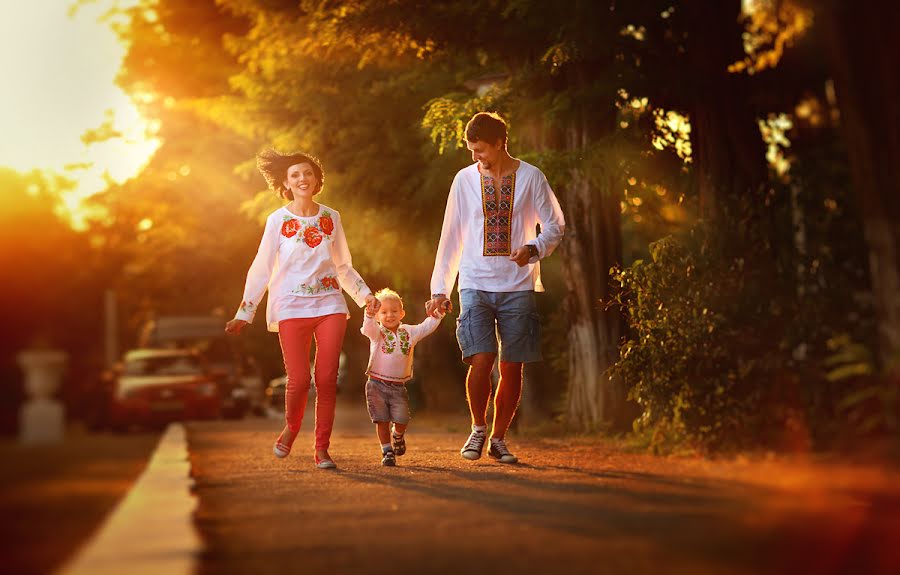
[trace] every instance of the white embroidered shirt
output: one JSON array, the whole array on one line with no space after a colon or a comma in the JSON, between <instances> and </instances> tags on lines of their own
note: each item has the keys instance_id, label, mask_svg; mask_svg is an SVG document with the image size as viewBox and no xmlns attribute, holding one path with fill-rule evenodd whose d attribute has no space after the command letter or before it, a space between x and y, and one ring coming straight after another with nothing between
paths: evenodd
<instances>
[{"instance_id":1,"label":"white embroidered shirt","mask_svg":"<svg viewBox=\"0 0 900 575\"><path fill-rule=\"evenodd\" d=\"M396 333L380 325L374 318L364 314L364 320L360 331L370 339L370 358L366 372L368 376L387 382L402 384L412 378L413 372L413 352L416 344L434 331L438 326L443 315L437 318L428 316L422 323L416 325L400 324Z\"/></svg>"},{"instance_id":2,"label":"white embroidered shirt","mask_svg":"<svg viewBox=\"0 0 900 575\"><path fill-rule=\"evenodd\" d=\"M353 267L339 212L320 204L317 214L310 217L297 216L283 206L268 216L258 252L248 272L242 302L234 318L252 322L259 303L268 288L269 294L266 311L267 329L277 333L279 321L292 318L315 317L338 313L349 313L342 291L346 291L360 307L364 306L366 297L371 291Z\"/></svg>"},{"instance_id":3,"label":"white embroidered shirt","mask_svg":"<svg viewBox=\"0 0 900 575\"><path fill-rule=\"evenodd\" d=\"M561 208L544 174L534 165L521 161L515 173L503 178L499 185L479 172L477 163L460 170L453 179L448 198L431 283L431 293L449 295L458 276L458 289L476 289L493 292L544 291L540 278L539 260L550 255L557 247L564 235L565 221ZM522 268L508 258L512 251L527 244L535 245L538 255ZM536 233L536 224L540 224L541 232Z\"/></svg>"}]
</instances>

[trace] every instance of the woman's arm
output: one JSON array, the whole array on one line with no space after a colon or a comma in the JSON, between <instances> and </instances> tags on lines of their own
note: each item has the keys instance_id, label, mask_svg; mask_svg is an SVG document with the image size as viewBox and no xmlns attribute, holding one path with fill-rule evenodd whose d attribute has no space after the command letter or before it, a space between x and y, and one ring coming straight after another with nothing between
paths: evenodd
<instances>
[{"instance_id":1,"label":"woman's arm","mask_svg":"<svg viewBox=\"0 0 900 575\"><path fill-rule=\"evenodd\" d=\"M234 319L252 322L257 310L258 305L268 286L275 263L279 245L280 225L275 215L269 217L256 255L249 269L246 281L241 304Z\"/></svg>"},{"instance_id":2,"label":"woman's arm","mask_svg":"<svg viewBox=\"0 0 900 575\"><path fill-rule=\"evenodd\" d=\"M332 257L336 270L338 280L343 290L347 292L356 303L361 307L367 304L369 297L373 297L372 292L352 265L352 260L342 224L340 215L334 211L334 235Z\"/></svg>"}]
</instances>

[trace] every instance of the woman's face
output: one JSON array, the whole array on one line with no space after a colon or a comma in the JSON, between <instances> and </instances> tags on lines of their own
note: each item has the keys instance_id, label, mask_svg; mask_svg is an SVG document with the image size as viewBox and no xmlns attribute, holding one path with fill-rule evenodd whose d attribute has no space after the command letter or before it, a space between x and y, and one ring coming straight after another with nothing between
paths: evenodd
<instances>
[{"instance_id":1,"label":"woman's face","mask_svg":"<svg viewBox=\"0 0 900 575\"><path fill-rule=\"evenodd\" d=\"M289 167L287 171L287 177L284 184L293 194L295 198L310 198L318 192L320 188L320 183L311 164L307 162L303 162Z\"/></svg>"}]
</instances>

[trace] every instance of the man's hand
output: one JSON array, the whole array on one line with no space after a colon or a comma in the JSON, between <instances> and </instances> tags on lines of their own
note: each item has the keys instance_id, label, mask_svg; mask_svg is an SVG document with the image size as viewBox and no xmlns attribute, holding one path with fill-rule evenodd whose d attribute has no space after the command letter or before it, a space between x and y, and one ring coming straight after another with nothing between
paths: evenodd
<instances>
[{"instance_id":1,"label":"man's hand","mask_svg":"<svg viewBox=\"0 0 900 575\"><path fill-rule=\"evenodd\" d=\"M374 295L370 294L365 297L366 310L365 313L370 317L374 317L381 305L381 303Z\"/></svg>"},{"instance_id":2,"label":"man's hand","mask_svg":"<svg viewBox=\"0 0 900 575\"><path fill-rule=\"evenodd\" d=\"M515 262L519 267L523 267L529 263L530 259L536 255L536 248L532 245L523 245L515 250L509 257L510 260Z\"/></svg>"},{"instance_id":3,"label":"man's hand","mask_svg":"<svg viewBox=\"0 0 900 575\"><path fill-rule=\"evenodd\" d=\"M242 329L248 325L247 321L239 319L233 319L226 323L225 329L226 333L234 335L239 335Z\"/></svg>"},{"instance_id":4,"label":"man's hand","mask_svg":"<svg viewBox=\"0 0 900 575\"><path fill-rule=\"evenodd\" d=\"M425 307L427 316L438 317L437 313L439 312L444 314L452 312L452 302L445 296L441 294L435 294L431 299L427 301Z\"/></svg>"}]
</instances>

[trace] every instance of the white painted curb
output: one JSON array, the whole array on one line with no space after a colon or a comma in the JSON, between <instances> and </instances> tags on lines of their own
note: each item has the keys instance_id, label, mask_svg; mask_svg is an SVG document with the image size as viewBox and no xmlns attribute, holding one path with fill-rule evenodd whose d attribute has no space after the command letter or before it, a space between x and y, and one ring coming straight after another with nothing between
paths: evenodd
<instances>
[{"instance_id":1,"label":"white painted curb","mask_svg":"<svg viewBox=\"0 0 900 575\"><path fill-rule=\"evenodd\" d=\"M93 537L59 573L63 575L90 575L123 574L174 575L194 573L197 559L203 547L194 527L192 516L196 506L196 500L191 491L190 467L184 426L177 422L168 426L143 473Z\"/></svg>"}]
</instances>

